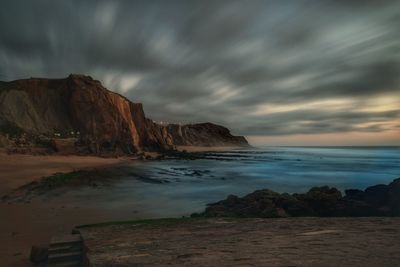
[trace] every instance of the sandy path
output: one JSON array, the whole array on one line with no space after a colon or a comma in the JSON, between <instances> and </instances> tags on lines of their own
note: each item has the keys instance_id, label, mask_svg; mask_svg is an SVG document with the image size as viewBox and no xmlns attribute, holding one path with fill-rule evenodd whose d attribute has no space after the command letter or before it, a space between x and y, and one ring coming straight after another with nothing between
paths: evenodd
<instances>
[{"instance_id":1,"label":"sandy path","mask_svg":"<svg viewBox=\"0 0 400 267\"><path fill-rule=\"evenodd\" d=\"M10 266L14 267L25 266L32 266L28 260L30 249L33 244L47 244L52 236L59 233L67 233L77 224L107 220L115 217L116 215L90 208L83 208L78 205L69 205L69 201L64 198L60 201L56 200L48 201L39 200L29 203L15 203L11 204L0 202L0 252L1 266ZM56 172L67 172L79 169L98 167L104 167L130 162L129 158L108 158L73 156L43 156L21 155L8 155L4 153L0 153L0 196L5 194L18 187L44 176L50 175Z\"/></svg>"}]
</instances>

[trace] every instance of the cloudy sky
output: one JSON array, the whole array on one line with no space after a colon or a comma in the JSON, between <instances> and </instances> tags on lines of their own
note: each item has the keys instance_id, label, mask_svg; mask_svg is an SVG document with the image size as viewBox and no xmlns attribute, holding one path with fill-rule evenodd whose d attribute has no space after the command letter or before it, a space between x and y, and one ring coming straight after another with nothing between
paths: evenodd
<instances>
[{"instance_id":1,"label":"cloudy sky","mask_svg":"<svg viewBox=\"0 0 400 267\"><path fill-rule=\"evenodd\" d=\"M134 102L143 102L146 114L155 120L181 123L209 121L225 125L236 134L246 135L254 143L287 145L330 144L400 144L400 1L322 0L304 1L300 0L248 1L107 1L1 0L0 19L0 80L10 80L30 77L64 77L71 73L87 74L101 81L107 87L126 96Z\"/></svg>"}]
</instances>

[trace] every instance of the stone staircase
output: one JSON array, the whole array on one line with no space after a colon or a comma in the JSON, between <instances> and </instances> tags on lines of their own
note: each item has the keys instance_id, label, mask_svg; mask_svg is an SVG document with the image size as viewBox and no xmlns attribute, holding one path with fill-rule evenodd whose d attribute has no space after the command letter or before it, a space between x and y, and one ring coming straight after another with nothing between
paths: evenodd
<instances>
[{"instance_id":1,"label":"stone staircase","mask_svg":"<svg viewBox=\"0 0 400 267\"><path fill-rule=\"evenodd\" d=\"M80 234L72 234L70 235L66 235L54 236L51 240L48 251L48 262L47 267L83 267L82 258L83 252L82 239Z\"/></svg>"}]
</instances>

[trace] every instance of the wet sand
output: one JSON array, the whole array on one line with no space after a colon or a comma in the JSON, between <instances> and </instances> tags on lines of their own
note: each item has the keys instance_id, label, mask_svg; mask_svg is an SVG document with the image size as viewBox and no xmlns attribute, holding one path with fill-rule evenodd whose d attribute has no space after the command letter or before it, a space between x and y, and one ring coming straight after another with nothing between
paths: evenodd
<instances>
[{"instance_id":1,"label":"wet sand","mask_svg":"<svg viewBox=\"0 0 400 267\"><path fill-rule=\"evenodd\" d=\"M9 204L5 202L0 202L0 257L2 266L11 266L15 267L24 266L32 266L29 261L29 255L30 249L33 244L44 244L48 243L52 235L58 234L69 233L73 227L78 224L90 222L97 222L103 220L109 220L116 217L112 212L105 212L90 208L81 208L77 202L70 206L68 199L62 198L49 201L43 199L25 203L15 203ZM69 172L74 170L106 167L125 163L132 161L128 158L108 158L73 156L37 156L16 154L8 155L0 152L0 196L7 194L16 188L30 182L58 172Z\"/></svg>"},{"instance_id":2,"label":"wet sand","mask_svg":"<svg viewBox=\"0 0 400 267\"><path fill-rule=\"evenodd\" d=\"M95 168L110 166L129 162L131 159L126 157L114 158L105 158L89 156L61 156L57 155L39 156L16 154L9 155L2 151L0 151L0 195L7 193L11 190L28 183L39 179L44 176L48 176L58 172L70 172L76 170Z\"/></svg>"}]
</instances>

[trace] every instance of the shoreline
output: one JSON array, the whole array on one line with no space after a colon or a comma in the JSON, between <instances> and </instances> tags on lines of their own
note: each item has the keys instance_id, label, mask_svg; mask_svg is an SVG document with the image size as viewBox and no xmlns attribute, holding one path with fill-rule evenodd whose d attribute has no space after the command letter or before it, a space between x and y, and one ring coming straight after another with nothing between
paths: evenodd
<instances>
[{"instance_id":1,"label":"shoreline","mask_svg":"<svg viewBox=\"0 0 400 267\"><path fill-rule=\"evenodd\" d=\"M70 155L56 154L40 155L30 154L8 153L4 150L0 148L0 173L5 174L0 179L0 196L31 182L37 181L43 177L50 176L56 173L67 173L75 171L97 168L104 168L121 165L134 161L141 160L136 156L128 156L108 157L92 155ZM199 146L177 146L177 152L194 153L207 153L238 150L245 148L238 146L217 146L213 147ZM157 159L163 153L155 152L144 152L145 158L147 160Z\"/></svg>"},{"instance_id":2,"label":"shoreline","mask_svg":"<svg viewBox=\"0 0 400 267\"><path fill-rule=\"evenodd\" d=\"M0 257L4 266L23 267L30 266L34 266L29 260L29 254L31 246L35 244L47 243L54 234L68 233L78 222L85 223L89 221L94 222L102 219L108 219L115 216L110 213L86 207L72 206L64 200L60 201L56 200L47 201L43 200L34 200L24 203L14 203L10 204L0 201L0 229L2 229L0 236ZM41 155L13 154L8 154L1 151L0 154L0 197L13 192L22 186L41 179L43 177L52 175L58 172L72 172L78 170L85 170L95 168L99 169L122 165L129 163L134 159L126 157L114 158L105 158L90 156Z\"/></svg>"},{"instance_id":3,"label":"shoreline","mask_svg":"<svg viewBox=\"0 0 400 267\"><path fill-rule=\"evenodd\" d=\"M210 152L220 152L227 151L240 150L252 148L254 149L254 147L230 146L214 146L210 147L204 146L177 146L177 150L178 152L182 152L186 151L188 153L196 153L203 152L201 153Z\"/></svg>"},{"instance_id":4,"label":"shoreline","mask_svg":"<svg viewBox=\"0 0 400 267\"><path fill-rule=\"evenodd\" d=\"M60 234L68 234L77 225L95 223L103 221L149 218L155 218L151 215L138 214L131 212L122 213L107 209L82 205L76 201L69 201L69 195L61 198L45 199L33 199L26 202L17 202L9 203L0 201L0 226L2 230L0 234L0 257L4 266L22 267L35 266L29 260L29 254L32 245L47 244L52 236ZM94 156L56 155L8 154L0 149L0 173L2 173L0 180L0 196L7 195L22 186L59 172L68 173L74 171L116 167L135 162L141 161L134 157L127 157L109 158ZM201 148L191 149L190 153L201 150L205 150ZM207 147L206 151L211 151L215 148ZM146 153L153 158L155 157L150 153ZM222 147L215 150L220 152Z\"/></svg>"},{"instance_id":5,"label":"shoreline","mask_svg":"<svg viewBox=\"0 0 400 267\"><path fill-rule=\"evenodd\" d=\"M94 156L59 155L40 155L18 154L8 154L4 152L0 152L0 171L3 175L0 179L0 195L3 195L11 191L31 182L36 181L43 177L52 175L59 172L70 172L80 170L85 170L93 168L101 168L122 165L136 159L134 158L125 157L113 158L106 158Z\"/></svg>"},{"instance_id":6,"label":"shoreline","mask_svg":"<svg viewBox=\"0 0 400 267\"><path fill-rule=\"evenodd\" d=\"M120 221L156 218L167 216L189 216L190 214L176 212L171 215L162 215L162 208L159 204L154 206L142 205L140 191L144 188L155 188L149 182L142 183L139 178L137 183L130 187L133 191L128 190L127 183L118 184L118 175L114 175L113 183L102 186L100 182L95 186L79 186L68 188L64 191L50 191L36 198L34 197L25 202L0 203L0 212L3 219L0 223L2 230L0 237L0 256L6 266L32 266L28 261L31 245L48 244L52 235L67 234L77 225L88 224L111 221ZM12 161L0 161L0 169L6 165L11 176L20 176L12 183L0 183L0 192L6 188L12 189L35 180L30 174L36 174L37 179L54 174L54 168L66 172L95 168L107 168L114 169L114 165L121 172L125 170L123 165L127 164L135 172L132 168L145 164L147 158L143 161L130 158L105 158L89 156L63 156L57 155L39 156L15 154L9 155L0 155L4 158L14 159ZM130 191L125 197L130 200L122 204L115 202L118 206L110 203L118 196L111 192ZM196 153L216 151L215 147L197 147L186 153ZM231 151L238 147L221 147L222 151ZM156 158L154 163L149 158L150 167L159 164ZM150 197L155 197L158 191L150 191ZM9 180L13 178L1 176L0 180ZM115 185L121 187L116 191L112 191ZM165 163L170 167L181 167ZM48 175L37 175L47 171ZM137 197L133 197L132 192L136 192ZM178 206L173 206L175 211ZM196 212L192 208L190 212ZM164 164L161 160L160 164ZM199 177L195 179L203 179Z\"/></svg>"}]
</instances>

